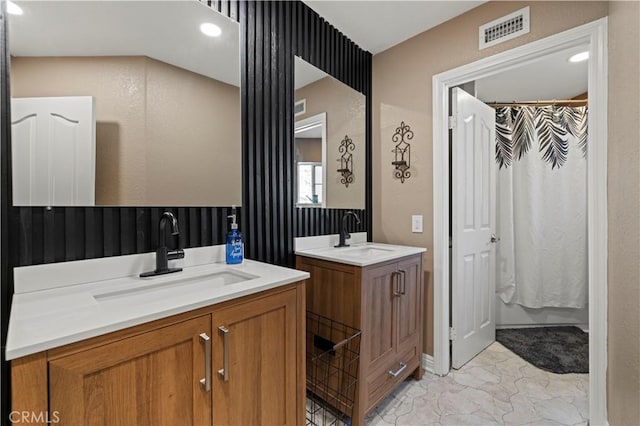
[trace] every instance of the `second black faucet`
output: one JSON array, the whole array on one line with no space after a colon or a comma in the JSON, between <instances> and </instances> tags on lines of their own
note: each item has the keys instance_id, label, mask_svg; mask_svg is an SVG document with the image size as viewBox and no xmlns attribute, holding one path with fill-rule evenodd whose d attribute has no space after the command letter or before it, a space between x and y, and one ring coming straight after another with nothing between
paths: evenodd
<instances>
[{"instance_id":1,"label":"second black faucet","mask_svg":"<svg viewBox=\"0 0 640 426\"><path fill-rule=\"evenodd\" d=\"M346 244L345 240L351 237L351 236L347 229L347 220L348 216L352 216L356 219L356 223L360 225L360 220L358 216L352 211L346 211L342 218L342 228L339 235L339 244L335 246L336 248L341 247L349 247L349 244Z\"/></svg>"}]
</instances>

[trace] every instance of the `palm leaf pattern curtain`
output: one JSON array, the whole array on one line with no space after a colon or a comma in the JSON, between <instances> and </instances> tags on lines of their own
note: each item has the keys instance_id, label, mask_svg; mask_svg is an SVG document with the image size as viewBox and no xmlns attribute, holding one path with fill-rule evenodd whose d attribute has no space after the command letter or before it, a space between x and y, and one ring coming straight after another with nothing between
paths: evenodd
<instances>
[{"instance_id":1,"label":"palm leaf pattern curtain","mask_svg":"<svg viewBox=\"0 0 640 426\"><path fill-rule=\"evenodd\" d=\"M562 167L566 163L569 149L569 135L574 136L577 147L585 158L587 153L588 107L545 106L541 107L531 106L507 107L496 108L496 144L495 157L500 169L511 166L514 161L521 160L523 156L533 149L534 142L537 138L539 144L538 149L542 155L542 159L554 169Z\"/></svg>"},{"instance_id":2,"label":"palm leaf pattern curtain","mask_svg":"<svg viewBox=\"0 0 640 426\"><path fill-rule=\"evenodd\" d=\"M587 165L585 160L587 152L587 107L526 106L516 107L501 107L496 110L496 147L495 158L500 167L496 178L497 232L501 239L496 246L496 292L504 304L517 304L530 308L585 308L588 302L587 219ZM503 305L497 304L498 313Z\"/></svg>"}]
</instances>

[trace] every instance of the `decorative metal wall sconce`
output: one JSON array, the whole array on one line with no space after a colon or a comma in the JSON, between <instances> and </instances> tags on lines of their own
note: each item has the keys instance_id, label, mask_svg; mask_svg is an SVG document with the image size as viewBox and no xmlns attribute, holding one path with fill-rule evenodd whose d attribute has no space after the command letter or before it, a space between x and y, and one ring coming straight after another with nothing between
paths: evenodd
<instances>
[{"instance_id":1,"label":"decorative metal wall sconce","mask_svg":"<svg viewBox=\"0 0 640 426\"><path fill-rule=\"evenodd\" d=\"M414 135L409 126L402 121L400 127L397 128L392 138L392 141L397 144L392 151L395 155L395 159L391 164L396 167L394 174L396 178L400 179L402 183L411 176L411 172L409 171L410 165L410 145L407 141L412 139Z\"/></svg>"},{"instance_id":2,"label":"decorative metal wall sconce","mask_svg":"<svg viewBox=\"0 0 640 426\"><path fill-rule=\"evenodd\" d=\"M345 137L341 142L339 146L339 151L341 155L338 161L340 161L340 169L336 170L341 174L341 183L345 185L348 189L349 184L353 182L354 179L353 174L353 157L352 153L355 149L355 145L352 141L346 134Z\"/></svg>"}]
</instances>

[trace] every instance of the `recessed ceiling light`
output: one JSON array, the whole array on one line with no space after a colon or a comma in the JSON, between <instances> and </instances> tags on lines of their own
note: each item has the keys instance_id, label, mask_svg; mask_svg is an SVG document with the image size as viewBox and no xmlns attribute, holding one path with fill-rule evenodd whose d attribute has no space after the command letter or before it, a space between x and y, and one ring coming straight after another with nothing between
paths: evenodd
<instances>
[{"instance_id":1,"label":"recessed ceiling light","mask_svg":"<svg viewBox=\"0 0 640 426\"><path fill-rule=\"evenodd\" d=\"M573 63L581 62L587 60L589 57L589 53L590 52L586 51L574 55L569 58L569 61Z\"/></svg>"},{"instance_id":2,"label":"recessed ceiling light","mask_svg":"<svg viewBox=\"0 0 640 426\"><path fill-rule=\"evenodd\" d=\"M216 37L220 35L222 31L221 30L217 25L210 23L204 23L200 26L200 30L206 35L212 37Z\"/></svg>"},{"instance_id":3,"label":"recessed ceiling light","mask_svg":"<svg viewBox=\"0 0 640 426\"><path fill-rule=\"evenodd\" d=\"M21 15L24 13L23 12L22 8L13 2L8 0L7 5L7 11L9 14L16 15Z\"/></svg>"}]
</instances>

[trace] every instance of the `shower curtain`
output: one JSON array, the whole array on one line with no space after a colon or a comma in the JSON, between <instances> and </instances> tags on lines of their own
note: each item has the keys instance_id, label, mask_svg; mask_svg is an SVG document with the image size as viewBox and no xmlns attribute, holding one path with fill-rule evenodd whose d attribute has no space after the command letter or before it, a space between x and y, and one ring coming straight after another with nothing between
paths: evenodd
<instances>
[{"instance_id":1,"label":"shower curtain","mask_svg":"<svg viewBox=\"0 0 640 426\"><path fill-rule=\"evenodd\" d=\"M497 234L501 239L497 245L496 258L497 276L496 291L505 303L516 303L529 308L555 307L583 308L587 305L588 296L587 275L587 174L586 166L587 144L587 107L499 107L496 111L496 160L499 166L497 200Z\"/></svg>"}]
</instances>

